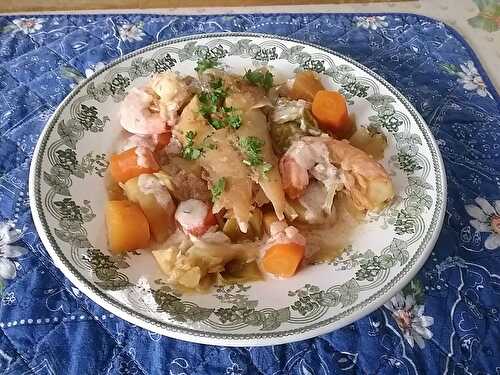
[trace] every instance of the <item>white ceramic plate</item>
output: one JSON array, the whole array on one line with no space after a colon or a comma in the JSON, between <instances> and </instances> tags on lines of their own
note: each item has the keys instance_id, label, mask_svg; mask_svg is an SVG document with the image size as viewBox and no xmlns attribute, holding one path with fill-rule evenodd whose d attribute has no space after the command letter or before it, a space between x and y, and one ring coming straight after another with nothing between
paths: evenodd
<instances>
[{"instance_id":1,"label":"white ceramic plate","mask_svg":"<svg viewBox=\"0 0 500 375\"><path fill-rule=\"evenodd\" d=\"M445 172L437 145L420 115L396 89L365 67L332 51L298 41L267 35L225 33L193 36L152 45L121 58L78 85L58 108L41 135L33 159L30 176L30 197L34 220L43 242L55 263L78 288L97 303L123 319L155 332L176 338L202 343L235 346L268 345L301 340L329 332L351 323L377 308L407 283L422 266L433 247L441 228L446 202ZM388 146L383 163L392 176L398 194L394 203L379 215L369 215L357 231L351 249L336 261L306 267L293 278L215 288L206 295L180 295L165 285L152 257L148 252L129 254L123 258L113 257L107 250L103 210L106 194L103 178L109 154L119 131L117 114L119 103L130 88L145 83L151 73L172 69L184 74L192 74L197 60L205 55L216 56L235 73L266 64L271 68L277 80L290 78L297 69L313 69L320 73L325 86L341 91L348 99L350 112L355 114L357 125L378 127L388 136Z\"/></svg>"}]
</instances>

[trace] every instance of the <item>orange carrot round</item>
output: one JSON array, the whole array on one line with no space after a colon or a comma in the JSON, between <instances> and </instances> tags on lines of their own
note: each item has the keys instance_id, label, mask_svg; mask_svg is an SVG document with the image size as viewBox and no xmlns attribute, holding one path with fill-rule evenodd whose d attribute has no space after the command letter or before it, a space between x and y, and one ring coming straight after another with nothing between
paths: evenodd
<instances>
[{"instance_id":1,"label":"orange carrot round","mask_svg":"<svg viewBox=\"0 0 500 375\"><path fill-rule=\"evenodd\" d=\"M304 256L305 250L304 246L294 243L275 244L269 248L262 259L262 266L265 271L280 277L290 277L294 275L298 267Z\"/></svg>"},{"instance_id":2,"label":"orange carrot round","mask_svg":"<svg viewBox=\"0 0 500 375\"><path fill-rule=\"evenodd\" d=\"M336 136L343 138L349 136L352 131L353 125L349 118L346 100L339 92L321 90L315 94L312 104L312 112L314 116L323 130L331 131Z\"/></svg>"},{"instance_id":3,"label":"orange carrot round","mask_svg":"<svg viewBox=\"0 0 500 375\"><path fill-rule=\"evenodd\" d=\"M134 203L124 200L118 201L108 201L106 207L105 213L109 248L115 253L133 250L149 246L150 236L150 231L149 224L146 217L140 207Z\"/></svg>"},{"instance_id":4,"label":"orange carrot round","mask_svg":"<svg viewBox=\"0 0 500 375\"><path fill-rule=\"evenodd\" d=\"M142 147L135 147L118 154L112 155L110 159L110 171L113 178L116 182L125 182L130 179L138 176L142 174L149 174L158 172L160 168L153 154L149 149Z\"/></svg>"}]
</instances>

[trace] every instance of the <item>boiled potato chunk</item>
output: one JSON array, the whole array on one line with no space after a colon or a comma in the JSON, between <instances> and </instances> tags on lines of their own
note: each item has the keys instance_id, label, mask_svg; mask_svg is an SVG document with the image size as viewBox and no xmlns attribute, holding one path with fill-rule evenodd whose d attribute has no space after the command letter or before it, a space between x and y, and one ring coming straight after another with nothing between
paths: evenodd
<instances>
[{"instance_id":1,"label":"boiled potato chunk","mask_svg":"<svg viewBox=\"0 0 500 375\"><path fill-rule=\"evenodd\" d=\"M296 74L293 85L288 95L293 99L301 99L312 102L317 92L325 89L318 77L318 74L312 71L306 70Z\"/></svg>"},{"instance_id":2,"label":"boiled potato chunk","mask_svg":"<svg viewBox=\"0 0 500 375\"><path fill-rule=\"evenodd\" d=\"M153 237L157 242L164 242L176 229L174 216L175 212L175 205L166 187L162 184L158 178L153 175L142 175L127 181L124 185L125 193L130 201L137 203L141 208L145 215L149 223Z\"/></svg>"},{"instance_id":3,"label":"boiled potato chunk","mask_svg":"<svg viewBox=\"0 0 500 375\"><path fill-rule=\"evenodd\" d=\"M150 235L149 224L146 217L139 206L131 201L124 200L118 201L108 201L106 206L105 213L109 246L112 252L118 253L137 249L147 247L150 241Z\"/></svg>"}]
</instances>

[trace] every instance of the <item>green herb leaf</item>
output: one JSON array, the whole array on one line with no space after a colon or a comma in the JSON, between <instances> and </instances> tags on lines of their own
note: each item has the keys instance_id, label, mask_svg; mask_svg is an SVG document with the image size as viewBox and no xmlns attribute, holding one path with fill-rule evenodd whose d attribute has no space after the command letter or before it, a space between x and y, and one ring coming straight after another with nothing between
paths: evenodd
<instances>
[{"instance_id":1,"label":"green herb leaf","mask_svg":"<svg viewBox=\"0 0 500 375\"><path fill-rule=\"evenodd\" d=\"M189 130L186 134L186 146L184 146L181 152L182 157L187 160L195 160L199 158L202 154L203 152L203 148L194 146L194 139L196 136L196 132L190 131Z\"/></svg>"},{"instance_id":2,"label":"green herb leaf","mask_svg":"<svg viewBox=\"0 0 500 375\"><path fill-rule=\"evenodd\" d=\"M197 67L196 65L195 70L199 73L203 73L205 70L210 69L217 67L218 63L217 59L213 57L207 57L201 59L197 61Z\"/></svg>"},{"instance_id":3,"label":"green herb leaf","mask_svg":"<svg viewBox=\"0 0 500 375\"><path fill-rule=\"evenodd\" d=\"M241 116L237 113L235 111L232 107L224 107L223 110L226 114L225 119L225 123L229 126L234 129L238 129L242 126L242 121Z\"/></svg>"},{"instance_id":4,"label":"green herb leaf","mask_svg":"<svg viewBox=\"0 0 500 375\"><path fill-rule=\"evenodd\" d=\"M220 129L225 127L225 125L224 121L218 118L210 118L208 121L211 126L216 129Z\"/></svg>"},{"instance_id":5,"label":"green herb leaf","mask_svg":"<svg viewBox=\"0 0 500 375\"><path fill-rule=\"evenodd\" d=\"M222 194L225 190L225 186L226 182L224 177L221 177L215 182L211 188L212 198L212 202L215 202Z\"/></svg>"},{"instance_id":6,"label":"green herb leaf","mask_svg":"<svg viewBox=\"0 0 500 375\"><path fill-rule=\"evenodd\" d=\"M223 80L220 78L217 79L212 81L210 85L212 94L216 96L218 99L222 99L223 100L227 96L227 92L224 87Z\"/></svg>"},{"instance_id":7,"label":"green herb leaf","mask_svg":"<svg viewBox=\"0 0 500 375\"><path fill-rule=\"evenodd\" d=\"M191 144L191 146L194 141L195 136L196 138L197 133L190 130L186 134L186 138L187 142Z\"/></svg>"},{"instance_id":8,"label":"green herb leaf","mask_svg":"<svg viewBox=\"0 0 500 375\"><path fill-rule=\"evenodd\" d=\"M216 112L217 108L217 99L215 98L207 92L202 92L198 95L199 103L200 101L200 106L199 111L202 116L206 117L215 112Z\"/></svg>"},{"instance_id":9,"label":"green herb leaf","mask_svg":"<svg viewBox=\"0 0 500 375\"><path fill-rule=\"evenodd\" d=\"M228 126L234 129L238 129L242 123L241 117L236 112L233 108L223 106L225 98L227 97L227 91L224 87L224 82L220 79L215 80L210 83L210 90L201 92L198 97L200 104L199 112L208 122L214 129L220 129Z\"/></svg>"},{"instance_id":10,"label":"green herb leaf","mask_svg":"<svg viewBox=\"0 0 500 375\"><path fill-rule=\"evenodd\" d=\"M259 138L252 136L247 137L239 139L239 145L246 158L243 163L250 166L258 166L263 164L262 149L264 142Z\"/></svg>"},{"instance_id":11,"label":"green herb leaf","mask_svg":"<svg viewBox=\"0 0 500 375\"><path fill-rule=\"evenodd\" d=\"M266 91L270 89L273 85L273 74L268 71L263 72L261 71L257 71L247 70L244 76L244 80L245 79L254 85L260 87L264 88Z\"/></svg>"},{"instance_id":12,"label":"green herb leaf","mask_svg":"<svg viewBox=\"0 0 500 375\"><path fill-rule=\"evenodd\" d=\"M268 163L269 162L264 162L262 166L262 172L264 175L268 173L268 172L272 170L273 167L272 164Z\"/></svg>"},{"instance_id":13,"label":"green herb leaf","mask_svg":"<svg viewBox=\"0 0 500 375\"><path fill-rule=\"evenodd\" d=\"M202 154L201 149L195 148L194 147L185 150L185 153L183 153L183 157L188 160L194 160L198 159L201 155Z\"/></svg>"}]
</instances>

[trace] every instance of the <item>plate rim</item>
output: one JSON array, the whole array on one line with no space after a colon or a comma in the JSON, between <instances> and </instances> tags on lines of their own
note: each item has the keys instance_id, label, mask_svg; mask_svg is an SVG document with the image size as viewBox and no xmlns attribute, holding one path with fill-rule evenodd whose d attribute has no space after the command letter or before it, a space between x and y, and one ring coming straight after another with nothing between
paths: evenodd
<instances>
[{"instance_id":1,"label":"plate rim","mask_svg":"<svg viewBox=\"0 0 500 375\"><path fill-rule=\"evenodd\" d=\"M42 130L33 153L29 175L29 195L32 217L38 234L54 263L72 283L94 302L119 317L138 326L169 337L202 344L233 346L262 346L280 344L304 340L330 332L352 323L379 308L411 280L421 268L434 248L442 227L446 210L447 190L446 172L439 148L430 129L423 118L403 94L383 78L364 65L328 48L312 43L278 35L261 33L231 32L194 34L154 43L131 52L111 62L103 69L81 81L65 98L57 107ZM87 83L121 63L145 52L180 42L208 39L219 37L252 37L285 41L313 47L340 58L361 69L385 86L405 107L416 121L423 135L427 139L434 164L440 167L436 172L436 194L441 187L442 194L436 196L436 208L432 220L436 222L430 225L424 238L430 236L420 254L416 253L408 261L408 271L402 275L400 270L381 290L343 312L344 316L332 321L332 317L308 326L279 332L256 334L252 333L244 334L206 332L159 321L132 310L97 288L79 272L63 257L58 254L53 245L55 241L50 232L46 231L50 226L42 221L42 214L41 198L36 194L40 189L40 178L42 159L40 149L45 146L48 132L52 130L57 120L66 106L81 90ZM352 313L347 313L352 308L358 308ZM337 323L342 320L346 320L341 324ZM359 308L359 304L366 304Z\"/></svg>"}]
</instances>

